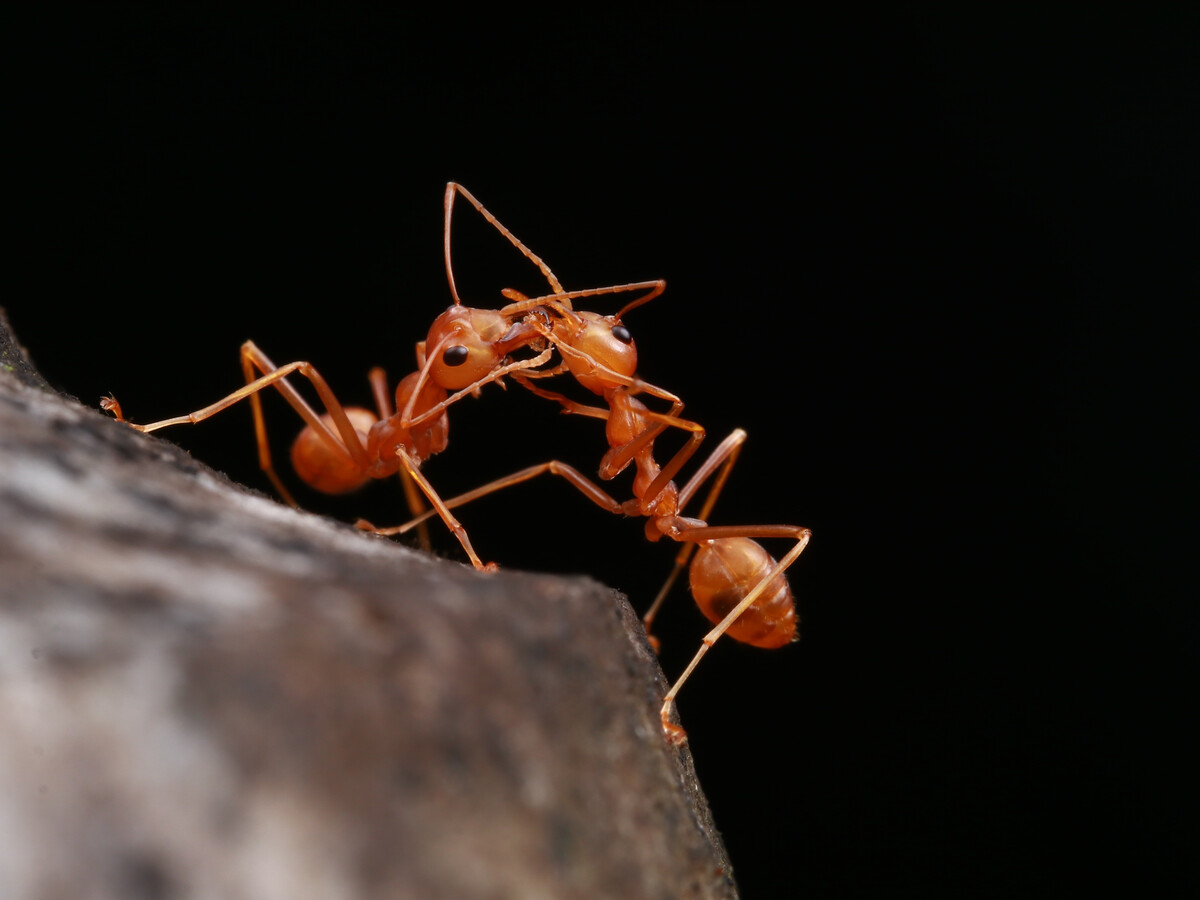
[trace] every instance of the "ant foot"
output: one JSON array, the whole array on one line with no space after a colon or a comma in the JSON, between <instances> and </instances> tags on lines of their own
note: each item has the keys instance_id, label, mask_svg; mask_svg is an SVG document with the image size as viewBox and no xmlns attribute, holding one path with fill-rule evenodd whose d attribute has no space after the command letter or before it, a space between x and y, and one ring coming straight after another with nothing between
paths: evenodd
<instances>
[{"instance_id":1,"label":"ant foot","mask_svg":"<svg viewBox=\"0 0 1200 900\"><path fill-rule=\"evenodd\" d=\"M654 635L647 633L646 636L647 640L655 654L658 655L661 649L661 641Z\"/></svg>"},{"instance_id":2,"label":"ant foot","mask_svg":"<svg viewBox=\"0 0 1200 900\"><path fill-rule=\"evenodd\" d=\"M100 398L99 405L102 410L109 412L114 415L116 421L125 421L121 407L119 403L114 396L110 395Z\"/></svg>"},{"instance_id":3,"label":"ant foot","mask_svg":"<svg viewBox=\"0 0 1200 900\"><path fill-rule=\"evenodd\" d=\"M488 562L481 567L480 570L486 573L497 573L500 569L498 564L494 562Z\"/></svg>"},{"instance_id":4,"label":"ant foot","mask_svg":"<svg viewBox=\"0 0 1200 900\"><path fill-rule=\"evenodd\" d=\"M660 715L664 735L671 746L680 746L687 741L686 732L681 726L670 721L670 717L674 707L673 699L668 699L663 704Z\"/></svg>"},{"instance_id":5,"label":"ant foot","mask_svg":"<svg viewBox=\"0 0 1200 900\"><path fill-rule=\"evenodd\" d=\"M664 720L662 723L665 738L671 746L678 747L687 742L687 736L685 731L681 726Z\"/></svg>"},{"instance_id":6,"label":"ant foot","mask_svg":"<svg viewBox=\"0 0 1200 900\"><path fill-rule=\"evenodd\" d=\"M358 518L354 524L354 527L360 530L372 532L376 532L379 530L370 522L362 518Z\"/></svg>"}]
</instances>

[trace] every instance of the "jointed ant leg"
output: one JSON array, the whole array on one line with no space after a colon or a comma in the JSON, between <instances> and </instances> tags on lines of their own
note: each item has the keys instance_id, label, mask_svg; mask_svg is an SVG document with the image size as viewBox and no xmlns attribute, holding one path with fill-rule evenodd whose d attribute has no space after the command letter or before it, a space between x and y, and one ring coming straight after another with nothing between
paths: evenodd
<instances>
[{"instance_id":1,"label":"jointed ant leg","mask_svg":"<svg viewBox=\"0 0 1200 900\"><path fill-rule=\"evenodd\" d=\"M608 367L596 362L594 358L559 339L550 330L542 331L543 336L558 349L564 358L572 358L579 362L585 362L590 365L590 373L594 374L608 383L625 387L631 395L647 394L677 405L680 411L683 407L682 400L672 392L640 379L622 374Z\"/></svg>"},{"instance_id":2,"label":"jointed ant leg","mask_svg":"<svg viewBox=\"0 0 1200 900\"><path fill-rule=\"evenodd\" d=\"M391 418L394 413L392 397L384 370L379 367L373 367L368 374L380 421ZM413 517L421 515L427 508L422 499L422 494L406 468L400 465L398 472L406 502ZM428 527L423 522L418 530L418 541L420 548L429 553L432 548Z\"/></svg>"},{"instance_id":3,"label":"jointed ant leg","mask_svg":"<svg viewBox=\"0 0 1200 900\"><path fill-rule=\"evenodd\" d=\"M615 476L644 449L650 446L667 427L675 427L689 432L689 439L662 468L640 498L639 514L648 515L656 503L659 496L690 457L696 452L706 435L705 429L697 423L678 417L677 413L682 409L682 402L673 405L672 414L655 413L642 406L637 412L639 417L656 420L657 424L640 433L623 445L611 448L602 459L600 467L601 477L607 479Z\"/></svg>"},{"instance_id":4,"label":"jointed ant leg","mask_svg":"<svg viewBox=\"0 0 1200 900\"><path fill-rule=\"evenodd\" d=\"M368 378L372 391L372 395L375 402L377 414L380 420L390 418L394 413L392 398L392 394L389 388L385 371L380 367L372 367L368 373Z\"/></svg>"},{"instance_id":5,"label":"jointed ant leg","mask_svg":"<svg viewBox=\"0 0 1200 900\"><path fill-rule=\"evenodd\" d=\"M421 489L433 508L418 516L414 522L423 522L434 514L438 514L458 540L475 568L482 571L494 571L498 568L495 563L484 564L474 550L465 529L449 510L448 506L443 502L430 483L419 470L416 463L402 446L397 446L396 453L401 462L401 468L407 471L410 477ZM387 529L380 530L373 527L369 529L387 535Z\"/></svg>"},{"instance_id":6,"label":"jointed ant leg","mask_svg":"<svg viewBox=\"0 0 1200 900\"><path fill-rule=\"evenodd\" d=\"M728 537L796 537L797 543L745 596L721 621L703 637L701 646L691 661L665 696L660 715L665 733L676 743L684 739L684 730L670 721L675 698L683 685L712 645L748 609L756 602L770 584L787 570L805 549L811 537L810 529L791 526L706 526L680 529L673 537L677 540L695 542Z\"/></svg>"},{"instance_id":7,"label":"jointed ant leg","mask_svg":"<svg viewBox=\"0 0 1200 900\"><path fill-rule=\"evenodd\" d=\"M447 408L465 397L473 394L488 383L495 382L500 383L504 376L541 365L550 359L552 351L548 348L533 358L514 361L501 365L472 384L460 390L419 415L413 416L416 399L429 376L430 367L445 341L434 347L427 360L420 370L420 379L411 394L401 419L402 426L406 428L421 424L439 415Z\"/></svg>"},{"instance_id":8,"label":"jointed ant leg","mask_svg":"<svg viewBox=\"0 0 1200 900\"><path fill-rule=\"evenodd\" d=\"M251 365L263 372L263 376L243 389L251 398L252 405L258 405L257 392L269 384L274 385L287 401L328 446L343 455L358 468L365 469L369 465L365 444L347 415L344 408L317 370L307 362L294 362L278 368L250 340L242 345L243 367L248 377L252 374ZM328 429L321 418L285 378L291 371L297 371L312 383L337 430L336 435ZM231 404L222 402L193 414L197 421ZM236 391L230 398L241 399ZM261 410L258 416L261 422Z\"/></svg>"},{"instance_id":9,"label":"jointed ant leg","mask_svg":"<svg viewBox=\"0 0 1200 900\"><path fill-rule=\"evenodd\" d=\"M670 426L690 432L690 440L669 462L646 492L645 505L647 509L704 440L705 432L702 426L678 416L683 407L682 402L675 402L670 413L660 413L641 407L636 411L640 417L653 420L658 424L641 432L625 444L611 448L604 456L600 465L601 478L606 480L616 476L638 453L651 444ZM588 406L559 393L547 390L534 384L522 375L514 375L514 381L536 395L561 404L564 412L607 420L611 418L613 410L609 408Z\"/></svg>"},{"instance_id":10,"label":"jointed ant leg","mask_svg":"<svg viewBox=\"0 0 1200 900\"><path fill-rule=\"evenodd\" d=\"M548 473L562 477L593 503L611 513L618 515L623 511L622 505L573 467L558 460L551 460L519 471L495 480L458 496L441 502L447 511L458 507L503 489L532 479L542 474ZM437 509L426 511L412 520L401 525L385 528L371 528L375 533L392 536L406 533L436 515L442 515Z\"/></svg>"},{"instance_id":11,"label":"jointed ant leg","mask_svg":"<svg viewBox=\"0 0 1200 900\"><path fill-rule=\"evenodd\" d=\"M719 468L716 479L711 487L697 518L707 521L718 497L722 491L747 435L742 429L735 429L713 451L680 492L678 502L681 513L700 486ZM642 617L649 638L652 623L665 599L697 546L695 542L684 542L676 557L673 569L651 605ZM650 638L652 644L658 644L654 638Z\"/></svg>"},{"instance_id":12,"label":"jointed ant leg","mask_svg":"<svg viewBox=\"0 0 1200 900\"><path fill-rule=\"evenodd\" d=\"M260 396L257 391L249 396L252 412L260 468L266 475L281 498L291 507L298 509L299 505L278 476L273 464ZM256 380L255 369L244 345L240 354L240 358L246 384L251 386ZM275 370L273 364L270 369Z\"/></svg>"},{"instance_id":13,"label":"jointed ant leg","mask_svg":"<svg viewBox=\"0 0 1200 900\"><path fill-rule=\"evenodd\" d=\"M563 408L564 413L579 415L607 420L610 415L609 407L600 407L590 406L574 400L565 395L542 388L531 381L526 373L514 373L513 378L517 383L533 394L560 404ZM538 377L542 377L539 373Z\"/></svg>"}]
</instances>

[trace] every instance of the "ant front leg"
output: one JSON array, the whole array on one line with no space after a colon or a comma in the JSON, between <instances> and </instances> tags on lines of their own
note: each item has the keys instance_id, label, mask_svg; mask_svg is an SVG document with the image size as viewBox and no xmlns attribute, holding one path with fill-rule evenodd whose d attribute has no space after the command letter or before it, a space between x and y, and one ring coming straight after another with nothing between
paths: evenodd
<instances>
[{"instance_id":1,"label":"ant front leg","mask_svg":"<svg viewBox=\"0 0 1200 900\"><path fill-rule=\"evenodd\" d=\"M650 515L663 491L686 462L697 450L706 436L705 429L697 423L678 417L684 405L676 399L670 414L657 413L648 409L627 391L615 391L610 400L612 412L609 420L615 419L622 423L622 437L632 434L624 443L612 446L602 459L600 469L601 477L607 480L619 473L642 452L652 446L653 442L670 426L689 432L689 439L662 468L642 493L637 505L640 515ZM653 426L643 427L647 421L656 422ZM614 431L610 423L610 441Z\"/></svg>"},{"instance_id":2,"label":"ant front leg","mask_svg":"<svg viewBox=\"0 0 1200 900\"><path fill-rule=\"evenodd\" d=\"M472 396L484 386L493 382L502 383L503 377L528 369L543 365L550 359L553 351L548 348L535 357L499 364L492 371L433 406L418 413L415 409L415 404L423 386L429 379L430 360L420 369L420 377L401 416L401 425L406 428L422 424L437 416L443 414L448 407L468 396ZM434 353L438 351L441 347L434 347Z\"/></svg>"},{"instance_id":3,"label":"ant front leg","mask_svg":"<svg viewBox=\"0 0 1200 900\"><path fill-rule=\"evenodd\" d=\"M574 400L561 393L550 391L534 384L524 373L513 375L515 381L524 388L537 396L550 400L559 404L563 407L562 413L579 415L607 420L611 414L608 408L589 406Z\"/></svg>"}]
</instances>

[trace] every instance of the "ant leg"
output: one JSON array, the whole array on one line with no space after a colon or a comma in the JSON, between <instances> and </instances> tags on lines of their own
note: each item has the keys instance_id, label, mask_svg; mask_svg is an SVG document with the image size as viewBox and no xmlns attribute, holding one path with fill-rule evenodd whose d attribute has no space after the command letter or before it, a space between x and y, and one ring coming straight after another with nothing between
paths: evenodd
<instances>
[{"instance_id":1,"label":"ant leg","mask_svg":"<svg viewBox=\"0 0 1200 900\"><path fill-rule=\"evenodd\" d=\"M516 361L499 366L488 374L417 416L412 416L415 403L428 377L429 367L443 344L439 343L430 354L426 364L420 371L421 377L410 396L401 420L402 427L407 428L420 424L440 414L448 407L493 381L498 382L506 375L543 364L549 360L553 351L548 348L533 358Z\"/></svg>"},{"instance_id":2,"label":"ant leg","mask_svg":"<svg viewBox=\"0 0 1200 900\"><path fill-rule=\"evenodd\" d=\"M683 409L682 400L674 393L638 378L621 374L599 363L590 355L556 338L550 333L543 333L547 340L555 346L564 358L570 358L589 365L589 372L609 382L627 388L631 395L644 393L674 404L678 404L678 411Z\"/></svg>"},{"instance_id":3,"label":"ant leg","mask_svg":"<svg viewBox=\"0 0 1200 900\"><path fill-rule=\"evenodd\" d=\"M607 420L611 411L605 407L592 407L578 402L562 394L544 389L532 384L524 374L514 374L513 379L520 385L536 395L559 403L563 408L563 413L582 415Z\"/></svg>"},{"instance_id":4,"label":"ant leg","mask_svg":"<svg viewBox=\"0 0 1200 900\"><path fill-rule=\"evenodd\" d=\"M498 568L495 563L483 564L471 545L465 529L449 510L504 488L530 479L545 472L561 476L596 504L617 515L623 511L621 505L571 466L555 460L522 470L447 501L442 500L402 447L398 447L397 452L402 464L425 493L433 507L404 525L386 528L376 528L360 521L360 526L381 535L389 536L401 534L421 525L434 515L438 515L457 538L476 569L486 571L494 571Z\"/></svg>"},{"instance_id":5,"label":"ant leg","mask_svg":"<svg viewBox=\"0 0 1200 900\"><path fill-rule=\"evenodd\" d=\"M481 571L496 571L499 567L494 563L483 563L473 548L465 529L449 510L430 483L420 471L416 462L399 444L396 448L396 455L400 459L402 469L407 470L408 474L426 496L433 508L418 516L413 522L423 522L434 514L439 515L460 543L474 567ZM379 534L388 534L388 529L376 529L366 523L359 524Z\"/></svg>"},{"instance_id":6,"label":"ant leg","mask_svg":"<svg viewBox=\"0 0 1200 900\"><path fill-rule=\"evenodd\" d=\"M673 406L671 414L658 413L641 407L637 412L640 416L656 420L659 424L647 429L625 444L611 449L601 464L601 477L606 479L614 477L645 447L649 445L668 427L675 427L691 432L691 439L669 462L656 478L646 493L648 507L695 451L704 439L705 432L702 426L678 416L684 405L678 399ZM583 415L608 420L612 414L610 409L587 406L558 393L539 388L522 376L514 375L514 381L537 395L558 402L567 413Z\"/></svg>"},{"instance_id":7,"label":"ant leg","mask_svg":"<svg viewBox=\"0 0 1200 900\"><path fill-rule=\"evenodd\" d=\"M440 501L447 511L458 507L503 489L532 479L542 474L549 473L563 478L587 498L603 509L616 515L622 514L623 506L597 485L570 465L557 460L551 461L528 467L445 501ZM376 533L390 536L406 533L435 515L443 515L439 509L426 511L412 520L401 525L387 528L371 529Z\"/></svg>"},{"instance_id":8,"label":"ant leg","mask_svg":"<svg viewBox=\"0 0 1200 900\"><path fill-rule=\"evenodd\" d=\"M621 471L640 453L647 448L669 427L679 428L690 433L689 439L656 475L636 502L637 514L650 515L661 494L690 457L696 452L706 435L705 429L697 423L681 418L676 414L682 409L682 402L676 402L670 414L655 413L635 400L627 393L615 392L612 397L613 413L627 419L654 419L658 424L644 430L624 444L610 448L601 461L600 476L607 481Z\"/></svg>"},{"instance_id":9,"label":"ant leg","mask_svg":"<svg viewBox=\"0 0 1200 900\"><path fill-rule=\"evenodd\" d=\"M253 367L264 373L262 377L217 403L182 419L186 421L199 421L230 405L246 395L256 407L261 403L257 395L264 386L273 385L307 424L316 431L330 448L338 451L359 469L366 469L369 464L365 445L343 407L318 371L309 362L294 362L278 368L252 341L247 341L241 348L244 370L250 375ZM285 378L293 371L298 372L312 383L337 430L337 435L330 431L321 418ZM172 424L178 420L168 420L158 425Z\"/></svg>"},{"instance_id":10,"label":"ant leg","mask_svg":"<svg viewBox=\"0 0 1200 900\"><path fill-rule=\"evenodd\" d=\"M671 403L677 408L671 410L675 415L684 408L681 399L672 392L636 377L619 373L597 362L595 358L555 336L550 329L534 325L545 340L558 348L564 359L573 359L588 366L588 372L614 384L626 387L630 394L645 393ZM533 298L529 298L520 292L510 288L501 289L501 294L514 302L498 311L510 320L521 314L542 306L552 306L564 315L572 315L572 309L557 302L564 298L593 295L652 286L656 287L650 293L627 306L626 309L645 302L661 293L665 286L665 281L660 280L604 288L562 293ZM538 377L547 377L553 374L560 374L567 366L561 362L556 368L538 372Z\"/></svg>"},{"instance_id":11,"label":"ant leg","mask_svg":"<svg viewBox=\"0 0 1200 900\"><path fill-rule=\"evenodd\" d=\"M678 541L699 542L734 537L791 537L797 541L790 551L770 569L721 621L703 637L701 646L691 661L665 696L660 713L664 732L672 743L681 743L686 737L682 728L670 721L676 695L709 649L747 609L751 607L771 584L788 569L804 550L811 538L811 532L808 528L781 525L771 526L724 526L690 525L687 520L679 519L680 527L668 528L667 535Z\"/></svg>"},{"instance_id":12,"label":"ant leg","mask_svg":"<svg viewBox=\"0 0 1200 900\"><path fill-rule=\"evenodd\" d=\"M264 379L275 378L273 384L324 444L335 452L340 461L339 465L356 476L367 471L368 461L364 440L349 419L345 410L317 370L306 362L288 364L280 369L251 341L246 341L240 349L243 371L248 387L254 383L254 373L256 369L263 373ZM298 505L279 479L272 462L259 394L256 390L249 395L254 419L260 466L282 497L294 508ZM338 432L333 435L322 420L290 383L285 380L286 371L292 366L313 384ZM307 481L306 474L298 469L298 474Z\"/></svg>"},{"instance_id":13,"label":"ant leg","mask_svg":"<svg viewBox=\"0 0 1200 900\"><path fill-rule=\"evenodd\" d=\"M250 397L260 469L264 472L281 498L292 508L299 508L299 505L280 479L274 467L261 405L261 399L256 391ZM240 359L246 384L251 385L256 380L255 369L247 352L247 345L242 345ZM269 369L275 372L275 367L268 362Z\"/></svg>"},{"instance_id":14,"label":"ant leg","mask_svg":"<svg viewBox=\"0 0 1200 900\"><path fill-rule=\"evenodd\" d=\"M285 500L292 506L297 505L275 474L271 458L261 406L260 391L268 387L275 387L326 445L343 459L345 465L361 471L368 466L365 446L340 403L323 378L308 362L298 361L277 368L252 342L248 341L241 348L242 367L248 383L243 387L218 401L192 413L143 425L128 423L133 428L147 433L179 424L196 424L232 406L243 399L249 399L253 410L260 465ZM320 416L285 378L292 373L298 373L313 383L338 432L330 431ZM254 378L255 369L263 373L260 377Z\"/></svg>"},{"instance_id":15,"label":"ant leg","mask_svg":"<svg viewBox=\"0 0 1200 900\"><path fill-rule=\"evenodd\" d=\"M394 415L392 400L384 370L378 366L369 371L368 375L380 420L386 420ZM401 466L398 471L406 502L413 517L421 515L427 508L422 500L422 494L406 468ZM429 553L432 549L428 527L423 522L418 531L418 541L420 548Z\"/></svg>"},{"instance_id":16,"label":"ant leg","mask_svg":"<svg viewBox=\"0 0 1200 900\"><path fill-rule=\"evenodd\" d=\"M742 429L735 429L713 451L680 492L678 502L681 513L700 486L720 467L719 472L697 517L706 521L709 517L717 498L722 491L747 435ZM659 610L697 546L695 542L684 542L676 557L673 569L643 617L644 626L649 637L652 624ZM652 645L657 646L657 639L650 637Z\"/></svg>"},{"instance_id":17,"label":"ant leg","mask_svg":"<svg viewBox=\"0 0 1200 900\"><path fill-rule=\"evenodd\" d=\"M370 384L377 412L381 420L389 418L395 413L392 404L392 395L388 386L385 370L380 367L374 367L368 371L368 380Z\"/></svg>"},{"instance_id":18,"label":"ant leg","mask_svg":"<svg viewBox=\"0 0 1200 900\"><path fill-rule=\"evenodd\" d=\"M547 264L514 235L464 187L454 182L448 182L444 197L444 256L448 282L455 305L463 305L458 295L452 268L450 243L452 210L456 194L460 194L518 250L538 268L555 292L563 292L562 286Z\"/></svg>"}]
</instances>

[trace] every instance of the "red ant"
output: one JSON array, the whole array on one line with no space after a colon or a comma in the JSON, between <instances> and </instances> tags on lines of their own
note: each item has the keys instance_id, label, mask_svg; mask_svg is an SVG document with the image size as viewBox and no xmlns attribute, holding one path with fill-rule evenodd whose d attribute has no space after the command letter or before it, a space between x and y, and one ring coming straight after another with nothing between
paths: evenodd
<instances>
[{"instance_id":1,"label":"red ant","mask_svg":"<svg viewBox=\"0 0 1200 900\"><path fill-rule=\"evenodd\" d=\"M477 569L495 570L495 563L482 563L465 531L418 468L424 460L446 448L448 440L448 406L507 375L547 363L552 353L533 326L497 311L463 307L454 288L449 258L449 234L453 196L449 187L446 196L445 227L446 263L455 303L435 319L425 341L417 344L418 370L399 381L393 407L384 370L377 367L368 372L377 411L342 405L314 366L304 360L277 366L250 340L240 350L246 386L193 413L144 425L128 424L139 431L150 432L173 425L198 423L246 398L252 404L260 466L284 500L295 508L297 504L274 471L258 392L275 387L307 424L292 444L291 459L298 476L316 490L331 494L347 493L370 481L400 474L411 513L418 517L424 510L417 487L452 531ZM295 372L310 380L327 412L319 415L286 379ZM100 407L125 422L120 404L112 396L101 399ZM532 348L538 355L514 361L508 355L521 348Z\"/></svg>"},{"instance_id":2,"label":"red ant","mask_svg":"<svg viewBox=\"0 0 1200 900\"><path fill-rule=\"evenodd\" d=\"M385 534L407 532L437 513L454 533L476 569L495 569L480 560L451 508L546 472L562 476L596 504L616 514L647 516L646 533L651 541L666 536L683 544L673 571L643 620L648 628L667 593L697 547L690 569L691 591L702 611L716 625L704 638L699 651L665 697L661 713L664 731L675 741L683 739L683 729L669 721L675 696L710 646L724 633L752 645L774 649L795 639L795 604L783 573L802 552L812 533L796 526L710 526L704 521L723 487L746 435L739 428L723 441L680 491L672 480L706 436L702 426L679 417L684 405L676 395L635 378L636 349L620 317L663 293L662 280L567 292L550 269L462 187L450 182L445 193L444 253L453 305L435 320L426 341L417 345L418 370L399 383L392 408L382 368L368 373L378 412L341 405L317 370L305 361L277 367L250 341L243 345L241 355L246 386L192 414L134 427L146 433L173 425L197 423L248 397L252 403L261 466L286 502L297 505L273 470L258 391L274 386L307 423L292 447L292 462L301 478L321 492L342 493L399 472L415 519L396 529L373 529ZM556 460L533 466L444 503L419 470L420 462L448 446L448 406L507 375L537 395L559 402L567 412L605 419L609 447L599 474L607 481L635 462L634 498L621 504L576 470ZM510 289L501 292L511 303L498 311L465 307L458 295L450 259L450 228L454 198L460 193L545 275L554 293L532 299ZM604 400L606 408L590 407L535 385L534 380L566 373ZM572 309L573 299L645 290L612 317ZM653 458L653 441L670 426L690 432L689 440L662 469ZM320 416L285 379L295 371L310 380L328 411ZM777 563L754 541L755 537L795 538L796 545ZM698 519L679 516L687 502L714 473L718 473ZM670 413L653 412L635 397L640 392L671 402ZM101 406L123 420L120 404L112 397L101 400ZM537 355L514 361L508 355L521 348ZM563 362L542 370L556 347ZM423 512L414 482L434 508Z\"/></svg>"},{"instance_id":3,"label":"red ant","mask_svg":"<svg viewBox=\"0 0 1200 900\"><path fill-rule=\"evenodd\" d=\"M561 404L566 412L605 419L609 449L601 463L599 477L609 481L633 462L636 470L632 499L621 504L571 466L556 460L530 467L445 502L448 509L548 472L564 478L595 504L615 514L646 516L646 537L654 542L665 536L683 544L669 578L643 619L648 630L663 600L692 555L689 577L693 598L714 626L704 637L700 649L664 698L660 720L667 736L681 742L685 732L670 720L675 697L702 657L722 634L761 648L778 648L796 639L796 606L783 572L801 555L812 535L808 528L785 525L711 526L705 521L726 481L747 434L736 428L712 453L680 491L672 480L706 437L701 425L679 417L684 405L677 396L635 377L637 357L634 341L620 319L626 312L660 295L666 287L662 280L575 292L565 291L548 267L463 188L451 183L446 193L446 220L448 225L455 193L460 193L546 276L554 293L533 299L508 288L501 293L513 302L500 311L503 316L532 328L546 343L559 351L563 361L553 368L512 370L513 379L534 393ZM534 384L534 380L555 376L568 371L581 386L603 398L606 408L588 406ZM581 297L646 290L612 317L573 309L570 301ZM653 458L653 442L670 426L689 432L689 441L661 468ZM714 472L717 476L697 518L682 517L681 511ZM795 539L795 545L777 563L753 538ZM669 413L652 412L634 394L657 396L673 404ZM430 518L430 511L401 526L381 533L402 533ZM452 293L459 304L450 265L449 231L447 226L445 252Z\"/></svg>"}]
</instances>

